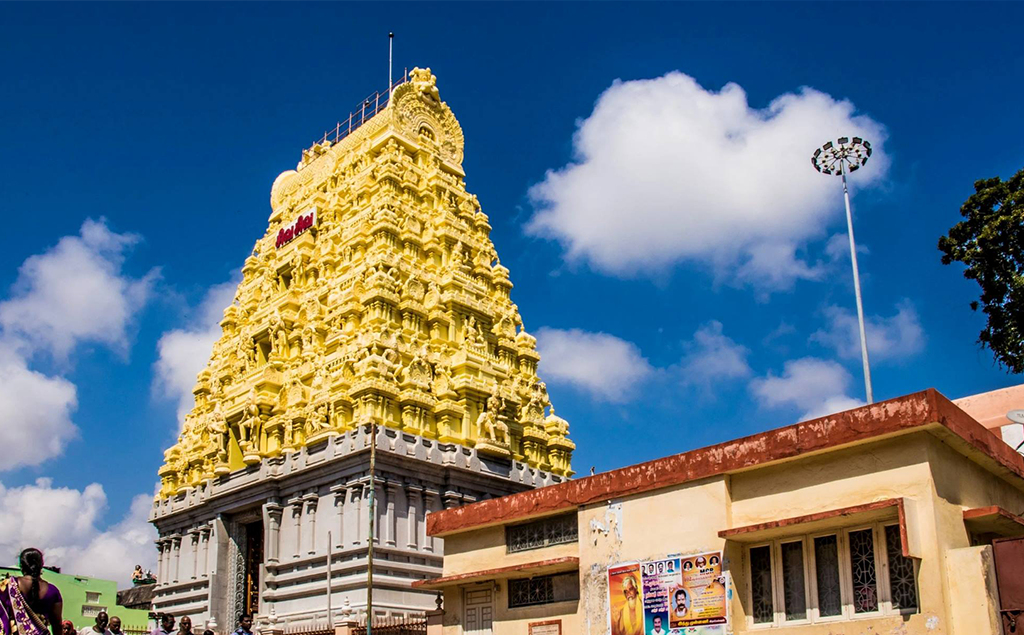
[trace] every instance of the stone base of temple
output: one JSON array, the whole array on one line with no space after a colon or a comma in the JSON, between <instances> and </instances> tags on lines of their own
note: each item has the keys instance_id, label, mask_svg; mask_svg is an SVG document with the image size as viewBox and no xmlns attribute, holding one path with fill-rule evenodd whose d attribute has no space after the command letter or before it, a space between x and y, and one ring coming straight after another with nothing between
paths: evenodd
<instances>
[{"instance_id":1,"label":"stone base of temple","mask_svg":"<svg viewBox=\"0 0 1024 635\"><path fill-rule=\"evenodd\" d=\"M158 580L152 610L190 617L197 626L214 616L221 631L233 628L238 614L252 609L259 627L292 630L327 624L327 558L331 557L331 604L337 623L346 607L360 615L365 609L367 558L370 428L363 426L279 457L272 458L155 503L151 518L159 530ZM441 575L443 541L425 536L426 513L567 480L483 449L443 443L389 428L377 428L376 533L374 568L374 612L379 616L415 616L435 607L435 593L411 588L412 581Z\"/></svg>"}]
</instances>

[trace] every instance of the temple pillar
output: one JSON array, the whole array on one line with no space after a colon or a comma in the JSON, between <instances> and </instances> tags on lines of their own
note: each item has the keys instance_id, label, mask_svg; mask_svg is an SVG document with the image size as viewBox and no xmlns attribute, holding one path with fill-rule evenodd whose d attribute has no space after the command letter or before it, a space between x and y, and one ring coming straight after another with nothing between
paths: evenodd
<instances>
[{"instance_id":1,"label":"temple pillar","mask_svg":"<svg viewBox=\"0 0 1024 635\"><path fill-rule=\"evenodd\" d=\"M165 545L166 541L162 539L157 539L154 543L158 552L157 567L157 580L158 584L162 584L165 582L164 577L165 550Z\"/></svg>"},{"instance_id":2,"label":"temple pillar","mask_svg":"<svg viewBox=\"0 0 1024 635\"><path fill-rule=\"evenodd\" d=\"M349 488L351 498L348 511L344 516L349 522L350 531L346 532L350 536L351 545L359 545L362 532L362 504L363 486L356 484Z\"/></svg>"},{"instance_id":3,"label":"temple pillar","mask_svg":"<svg viewBox=\"0 0 1024 635\"><path fill-rule=\"evenodd\" d=\"M201 561L202 565L201 572L201 577L207 578L210 572L209 559L209 544L212 531L212 526L208 524L201 528L200 533L201 533L202 555Z\"/></svg>"},{"instance_id":4,"label":"temple pillar","mask_svg":"<svg viewBox=\"0 0 1024 635\"><path fill-rule=\"evenodd\" d=\"M308 555L312 555L316 553L316 533L315 529L316 515L319 497L315 492L303 496L305 511L305 518L303 522L304 537L303 542L306 546L306 551Z\"/></svg>"},{"instance_id":5,"label":"temple pillar","mask_svg":"<svg viewBox=\"0 0 1024 635\"><path fill-rule=\"evenodd\" d=\"M176 534L171 537L173 550L173 562L171 582L176 583L179 581L180 560L180 556L182 537L180 534Z\"/></svg>"},{"instance_id":6,"label":"temple pillar","mask_svg":"<svg viewBox=\"0 0 1024 635\"><path fill-rule=\"evenodd\" d=\"M283 513L283 507L278 503L277 499L273 498L268 500L264 507L267 519L267 541L266 550L268 563L278 563L280 559L281 524Z\"/></svg>"},{"instance_id":7,"label":"temple pillar","mask_svg":"<svg viewBox=\"0 0 1024 635\"><path fill-rule=\"evenodd\" d=\"M194 580L198 578L199 574L199 561L200 531L198 527L191 529L189 533L191 538L192 560L192 572L190 579Z\"/></svg>"},{"instance_id":8,"label":"temple pillar","mask_svg":"<svg viewBox=\"0 0 1024 635\"><path fill-rule=\"evenodd\" d=\"M371 512L374 516L374 542L379 545L382 542L381 539L382 528L384 527L385 513L381 502L384 498L383 496L385 487L383 482L379 479L374 482L374 493L373 508Z\"/></svg>"},{"instance_id":9,"label":"temple pillar","mask_svg":"<svg viewBox=\"0 0 1024 635\"><path fill-rule=\"evenodd\" d=\"M333 547L340 550L344 548L345 544L344 540L345 532L345 506L347 494L347 488L343 485L336 485L331 488L331 492L334 496L335 522L334 520L335 535L333 536L334 542Z\"/></svg>"},{"instance_id":10,"label":"temple pillar","mask_svg":"<svg viewBox=\"0 0 1024 635\"><path fill-rule=\"evenodd\" d=\"M437 490L427 488L425 491L425 515L437 511L441 509L439 494ZM424 551L435 552L436 554L437 540L434 536L427 536L424 541L423 547Z\"/></svg>"},{"instance_id":11,"label":"temple pillar","mask_svg":"<svg viewBox=\"0 0 1024 635\"><path fill-rule=\"evenodd\" d=\"M296 498L289 501L291 512L291 529L290 533L293 538L293 558L298 558L301 553L302 532L301 529L303 508L304 506L302 498Z\"/></svg>"},{"instance_id":12,"label":"temple pillar","mask_svg":"<svg viewBox=\"0 0 1024 635\"><path fill-rule=\"evenodd\" d=\"M407 547L411 549L419 549L419 527L418 514L420 513L423 488L417 485L409 484L405 486L408 514L407 518L408 528Z\"/></svg>"},{"instance_id":13,"label":"temple pillar","mask_svg":"<svg viewBox=\"0 0 1024 635\"><path fill-rule=\"evenodd\" d=\"M398 481L388 481L386 484L387 492L386 515L386 525L387 532L385 538L385 542L387 546L395 546L397 542L397 532L396 501L401 485Z\"/></svg>"}]
</instances>

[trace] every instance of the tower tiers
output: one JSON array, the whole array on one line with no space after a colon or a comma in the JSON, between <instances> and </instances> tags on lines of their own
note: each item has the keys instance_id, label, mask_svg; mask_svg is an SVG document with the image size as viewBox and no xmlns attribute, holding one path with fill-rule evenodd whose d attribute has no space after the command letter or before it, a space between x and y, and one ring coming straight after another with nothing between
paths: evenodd
<instances>
[{"instance_id":1,"label":"tower tiers","mask_svg":"<svg viewBox=\"0 0 1024 635\"><path fill-rule=\"evenodd\" d=\"M336 142L325 140L305 151L296 169L283 172L272 185L269 226L246 260L234 302L224 310L221 335L194 388L195 406L185 419L179 441L166 451L152 518L159 530L160 578L154 608L198 617L214 615L223 627L243 608L254 609L267 624L311 621L327 613L323 598L329 530L337 558L332 585L342 595L359 588L359 571L365 572L367 449L375 442L379 452L381 550L392 575L378 578L394 592L382 604L388 611L411 612L431 607L426 597L409 589L410 581L439 572L441 544L423 535L423 514L443 507L565 480L572 475L568 422L554 414L544 383L537 378L536 340L526 332L510 293L513 285L490 240L488 218L464 185L462 128L441 99L429 69L413 69L410 80L396 87L377 113ZM311 575L321 577L319 588L311 589ZM333 608L344 606L338 594Z\"/></svg>"}]
</instances>

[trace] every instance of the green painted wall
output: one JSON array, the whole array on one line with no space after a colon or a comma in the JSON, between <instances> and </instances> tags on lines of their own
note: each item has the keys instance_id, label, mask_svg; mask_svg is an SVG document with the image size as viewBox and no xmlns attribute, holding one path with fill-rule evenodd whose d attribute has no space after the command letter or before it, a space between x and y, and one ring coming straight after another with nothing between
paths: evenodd
<instances>
[{"instance_id":1,"label":"green painted wall","mask_svg":"<svg viewBox=\"0 0 1024 635\"><path fill-rule=\"evenodd\" d=\"M93 624L95 615L101 610L105 610L111 617L117 616L121 618L123 630L148 630L148 612L144 610L123 608L117 605L117 585L114 581L56 573L44 569L42 579L57 586L63 598L63 619L72 621L77 629ZM0 567L0 577L21 575L19 570L14 568Z\"/></svg>"}]
</instances>

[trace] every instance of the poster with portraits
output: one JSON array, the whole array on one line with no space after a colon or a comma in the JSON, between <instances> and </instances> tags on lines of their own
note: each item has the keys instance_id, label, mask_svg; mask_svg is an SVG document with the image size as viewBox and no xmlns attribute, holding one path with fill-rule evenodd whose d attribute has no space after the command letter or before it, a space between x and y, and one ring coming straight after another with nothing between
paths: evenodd
<instances>
[{"instance_id":1,"label":"poster with portraits","mask_svg":"<svg viewBox=\"0 0 1024 635\"><path fill-rule=\"evenodd\" d=\"M670 592L669 600L670 614L670 628L679 629L696 626L727 624L728 603L726 583L722 565L722 553L717 551L687 556L680 559L681 584Z\"/></svg>"},{"instance_id":2,"label":"poster with portraits","mask_svg":"<svg viewBox=\"0 0 1024 635\"><path fill-rule=\"evenodd\" d=\"M627 563L609 568L609 599L611 630L612 635L660 635L691 634L710 635L720 633L728 621L728 580L723 569L722 552L716 551L635 563Z\"/></svg>"},{"instance_id":3,"label":"poster with portraits","mask_svg":"<svg viewBox=\"0 0 1024 635\"><path fill-rule=\"evenodd\" d=\"M674 589L679 588L681 582L679 557L660 560L649 561L641 563L645 629L647 634L664 635L670 629L670 597Z\"/></svg>"}]
</instances>

